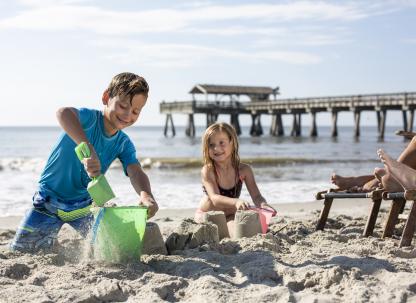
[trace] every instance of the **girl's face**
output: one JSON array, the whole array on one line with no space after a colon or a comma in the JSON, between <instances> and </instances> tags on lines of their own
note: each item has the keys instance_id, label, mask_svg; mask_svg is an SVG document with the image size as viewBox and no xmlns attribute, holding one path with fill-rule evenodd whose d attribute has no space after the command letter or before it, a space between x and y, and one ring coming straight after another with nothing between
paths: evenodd
<instances>
[{"instance_id":1,"label":"girl's face","mask_svg":"<svg viewBox=\"0 0 416 303\"><path fill-rule=\"evenodd\" d=\"M228 136L225 132L220 131L213 134L210 138L208 142L209 157L215 162L222 162L231 159L231 157L233 150L233 145Z\"/></svg>"}]
</instances>

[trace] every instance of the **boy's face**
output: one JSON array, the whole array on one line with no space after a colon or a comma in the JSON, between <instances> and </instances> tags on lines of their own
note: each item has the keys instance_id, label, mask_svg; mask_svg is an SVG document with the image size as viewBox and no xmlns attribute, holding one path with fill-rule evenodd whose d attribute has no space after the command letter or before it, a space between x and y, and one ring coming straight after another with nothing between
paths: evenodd
<instances>
[{"instance_id":1,"label":"boy's face","mask_svg":"<svg viewBox=\"0 0 416 303\"><path fill-rule=\"evenodd\" d=\"M142 94L138 94L134 95L130 102L130 96L116 96L112 98L109 98L108 93L104 91L103 100L103 104L105 105L104 114L104 122L105 128L108 134L111 135L115 134L117 131L125 128L134 124L137 120L143 107L146 104L147 96Z\"/></svg>"}]
</instances>

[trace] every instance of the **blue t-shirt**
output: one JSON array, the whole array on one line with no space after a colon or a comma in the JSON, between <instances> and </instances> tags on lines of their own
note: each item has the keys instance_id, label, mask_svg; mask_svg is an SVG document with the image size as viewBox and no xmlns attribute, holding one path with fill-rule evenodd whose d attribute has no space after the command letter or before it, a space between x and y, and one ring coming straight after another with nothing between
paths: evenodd
<instances>
[{"instance_id":1,"label":"blue t-shirt","mask_svg":"<svg viewBox=\"0 0 416 303\"><path fill-rule=\"evenodd\" d=\"M66 211L75 209L86 206L84 201L88 201L90 198L87 188L90 179L84 168L83 164L78 159L74 150L76 146L75 142L65 133L63 133L54 147L49 157L40 179L39 184L39 193L49 201L53 206ZM106 135L104 127L103 115L101 111L84 108L78 109L79 119L89 141L93 145L101 164L101 173L104 174L107 170L112 162L117 158L121 161L125 173L127 176L127 166L134 163L139 163L136 156L136 151L134 145L128 136L123 131L119 131L114 135L110 137Z\"/></svg>"}]
</instances>

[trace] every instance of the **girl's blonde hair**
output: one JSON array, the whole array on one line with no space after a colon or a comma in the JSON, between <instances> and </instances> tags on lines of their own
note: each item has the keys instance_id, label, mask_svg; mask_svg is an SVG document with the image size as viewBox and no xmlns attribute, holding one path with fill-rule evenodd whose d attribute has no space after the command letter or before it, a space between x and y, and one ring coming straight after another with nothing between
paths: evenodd
<instances>
[{"instance_id":1,"label":"girl's blonde hair","mask_svg":"<svg viewBox=\"0 0 416 303\"><path fill-rule=\"evenodd\" d=\"M232 156L231 160L233 167L238 168L240 164L240 159L238 149L239 151L239 145L237 135L234 127L226 123L222 122L217 122L208 127L205 132L202 138L203 160L205 165L210 167L214 167L214 162L209 156L209 141L211 137L215 134L219 132L224 132L228 137L233 147Z\"/></svg>"}]
</instances>

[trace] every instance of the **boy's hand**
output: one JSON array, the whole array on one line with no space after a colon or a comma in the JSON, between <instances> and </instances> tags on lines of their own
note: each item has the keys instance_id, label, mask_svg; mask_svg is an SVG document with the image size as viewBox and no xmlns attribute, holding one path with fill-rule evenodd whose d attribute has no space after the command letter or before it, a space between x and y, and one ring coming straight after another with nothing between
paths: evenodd
<instances>
[{"instance_id":1,"label":"boy's hand","mask_svg":"<svg viewBox=\"0 0 416 303\"><path fill-rule=\"evenodd\" d=\"M155 200L152 197L148 196L149 197L141 198L139 205L145 206L148 207L148 218L149 218L153 217L158 210L159 209L157 204Z\"/></svg>"},{"instance_id":2,"label":"boy's hand","mask_svg":"<svg viewBox=\"0 0 416 303\"><path fill-rule=\"evenodd\" d=\"M86 171L90 178L99 176L101 173L101 166L100 161L98 157L92 144L88 144L89 150L90 148L90 154L91 152L90 158L84 158L83 161L84 166Z\"/></svg>"},{"instance_id":3,"label":"boy's hand","mask_svg":"<svg viewBox=\"0 0 416 303\"><path fill-rule=\"evenodd\" d=\"M250 205L248 202L238 199L236 203L236 205L235 205L237 210L245 210L249 209Z\"/></svg>"}]
</instances>

